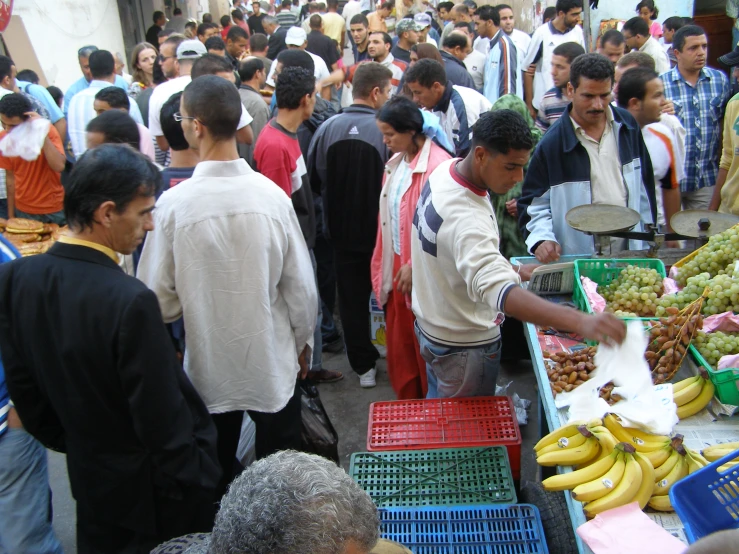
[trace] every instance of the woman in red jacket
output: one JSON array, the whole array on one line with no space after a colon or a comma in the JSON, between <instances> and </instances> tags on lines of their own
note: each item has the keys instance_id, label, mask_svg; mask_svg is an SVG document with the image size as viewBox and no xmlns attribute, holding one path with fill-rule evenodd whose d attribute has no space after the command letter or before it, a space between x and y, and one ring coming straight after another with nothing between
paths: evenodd
<instances>
[{"instance_id":1,"label":"woman in red jacket","mask_svg":"<svg viewBox=\"0 0 739 554\"><path fill-rule=\"evenodd\" d=\"M397 96L386 103L377 114L377 124L384 137L384 142L395 155L386 164L380 204L378 233L371 266L373 290L379 303L385 307L386 319L387 363L389 379L398 399L412 399L425 397L427 390L426 364L421 356L414 330L414 318L411 308L412 271L411 266L411 245L415 210L422 189L428 177L440 163L450 158L449 153L435 141L452 150L444 133L438 131L438 118L429 112L423 112L408 98Z\"/></svg>"}]
</instances>

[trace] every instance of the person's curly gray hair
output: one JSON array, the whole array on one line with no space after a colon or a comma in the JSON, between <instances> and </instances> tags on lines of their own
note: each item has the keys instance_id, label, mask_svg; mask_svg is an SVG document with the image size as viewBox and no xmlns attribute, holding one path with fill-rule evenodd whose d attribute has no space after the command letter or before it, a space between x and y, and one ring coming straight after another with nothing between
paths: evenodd
<instances>
[{"instance_id":1,"label":"person's curly gray hair","mask_svg":"<svg viewBox=\"0 0 739 554\"><path fill-rule=\"evenodd\" d=\"M223 499L216 519L208 554L342 554L350 542L361 550L368 553L376 544L379 534L379 519L376 508L369 496L340 468L327 459L318 456L292 451L282 451L254 463L241 473L232 483Z\"/></svg>"}]
</instances>

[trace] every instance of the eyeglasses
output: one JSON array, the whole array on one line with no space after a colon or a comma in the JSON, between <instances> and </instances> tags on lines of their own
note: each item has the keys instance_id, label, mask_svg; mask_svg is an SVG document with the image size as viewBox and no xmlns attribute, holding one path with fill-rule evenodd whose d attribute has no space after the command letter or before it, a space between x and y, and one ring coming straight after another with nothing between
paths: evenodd
<instances>
[{"instance_id":1,"label":"eyeglasses","mask_svg":"<svg viewBox=\"0 0 739 554\"><path fill-rule=\"evenodd\" d=\"M172 56L166 57L161 54L160 53L157 57L157 60L161 63L169 59L172 59L176 57L177 56Z\"/></svg>"},{"instance_id":2,"label":"eyeglasses","mask_svg":"<svg viewBox=\"0 0 739 554\"><path fill-rule=\"evenodd\" d=\"M176 122L181 122L186 119L196 120L196 117L184 116L179 112L177 112L173 114L173 117Z\"/></svg>"}]
</instances>

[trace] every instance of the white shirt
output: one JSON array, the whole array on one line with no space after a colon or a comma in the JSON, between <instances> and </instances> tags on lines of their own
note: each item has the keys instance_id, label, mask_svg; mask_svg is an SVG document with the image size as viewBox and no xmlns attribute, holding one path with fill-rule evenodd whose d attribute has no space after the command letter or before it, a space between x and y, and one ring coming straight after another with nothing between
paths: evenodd
<instances>
[{"instance_id":1,"label":"white shirt","mask_svg":"<svg viewBox=\"0 0 739 554\"><path fill-rule=\"evenodd\" d=\"M274 413L282 409L293 395L298 369L298 355L312 340L317 314L318 299L310 257L290 198L273 182L252 170L244 159L222 162L199 162L191 178L164 192L157 202L154 214L156 229L148 234L138 269L138 277L157 294L164 321L171 322L183 316L188 339L184 368L211 413L247 410Z\"/></svg>"},{"instance_id":2,"label":"white shirt","mask_svg":"<svg viewBox=\"0 0 739 554\"><path fill-rule=\"evenodd\" d=\"M517 59L519 71L523 71L524 67L523 65L532 39L527 33L517 29L513 29L512 33L508 35L511 39L516 47L518 56Z\"/></svg>"},{"instance_id":3,"label":"white shirt","mask_svg":"<svg viewBox=\"0 0 739 554\"><path fill-rule=\"evenodd\" d=\"M659 122L648 125L641 130L652 163L654 175L658 213L658 220L660 224L666 224L663 205L662 191L667 184L671 188L679 188L679 183L684 177L684 140L674 134L670 128ZM668 182L662 183L669 176Z\"/></svg>"},{"instance_id":4,"label":"white shirt","mask_svg":"<svg viewBox=\"0 0 739 554\"><path fill-rule=\"evenodd\" d=\"M169 99L173 95L183 91L192 80L191 76L187 75L172 79L157 86L152 93L149 102L149 129L153 137L163 136L160 119L160 113L163 106ZM251 123L253 119L242 104L242 114L239 121L237 129L241 129Z\"/></svg>"},{"instance_id":5,"label":"white shirt","mask_svg":"<svg viewBox=\"0 0 739 554\"><path fill-rule=\"evenodd\" d=\"M330 76L330 73L324 60L320 57L306 50L304 51L309 54L313 60L314 64L314 75L317 82L322 80ZM277 64L276 58L271 64L269 73L266 82L266 84L272 87L275 87L274 75Z\"/></svg>"},{"instance_id":6,"label":"white shirt","mask_svg":"<svg viewBox=\"0 0 739 554\"><path fill-rule=\"evenodd\" d=\"M578 25L566 33L559 33L550 22L540 26L534 33L527 51L522 67L523 72L536 60L536 69L534 81L533 107L538 108L541 97L554 86L551 74L551 62L554 48L566 42L575 42L585 48L583 29Z\"/></svg>"},{"instance_id":7,"label":"white shirt","mask_svg":"<svg viewBox=\"0 0 739 554\"><path fill-rule=\"evenodd\" d=\"M506 294L520 283L519 277L499 250L499 230L488 192L476 187L455 170L458 158L442 162L429 177L420 197L411 240L413 272L412 308L422 332L432 340L442 344L469 348L491 342L499 337Z\"/></svg>"},{"instance_id":8,"label":"white shirt","mask_svg":"<svg viewBox=\"0 0 739 554\"><path fill-rule=\"evenodd\" d=\"M95 96L100 90L115 85L106 81L93 80L88 87L75 95L70 102L67 118L69 135L75 157L79 158L87 150L86 139L86 128L88 123L97 116L94 107L94 102ZM129 115L139 124L143 124L143 120L137 103L129 98Z\"/></svg>"},{"instance_id":9,"label":"white shirt","mask_svg":"<svg viewBox=\"0 0 739 554\"><path fill-rule=\"evenodd\" d=\"M345 5L342 11L342 15L345 20L347 29L349 28L351 20L355 15L361 14L362 10L361 3L357 0L349 0Z\"/></svg>"},{"instance_id":10,"label":"white shirt","mask_svg":"<svg viewBox=\"0 0 739 554\"><path fill-rule=\"evenodd\" d=\"M473 49L480 52L485 56L489 53L490 47L490 39L486 37L479 36L474 39L473 45Z\"/></svg>"},{"instance_id":11,"label":"white shirt","mask_svg":"<svg viewBox=\"0 0 739 554\"><path fill-rule=\"evenodd\" d=\"M647 54L655 60L655 70L659 76L660 75L670 70L671 66L667 53L654 38L650 36L640 49L638 50Z\"/></svg>"},{"instance_id":12,"label":"white shirt","mask_svg":"<svg viewBox=\"0 0 739 554\"><path fill-rule=\"evenodd\" d=\"M484 81L484 72L486 61L486 55L478 50L472 50L470 54L465 58L464 63L473 80L475 87L478 92L482 92Z\"/></svg>"}]
</instances>

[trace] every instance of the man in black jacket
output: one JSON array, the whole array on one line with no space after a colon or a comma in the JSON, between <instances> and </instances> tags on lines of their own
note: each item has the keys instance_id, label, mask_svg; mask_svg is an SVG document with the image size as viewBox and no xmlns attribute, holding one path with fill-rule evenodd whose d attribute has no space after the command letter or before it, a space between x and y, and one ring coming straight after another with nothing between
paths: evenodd
<instances>
[{"instance_id":1,"label":"man in black jacket","mask_svg":"<svg viewBox=\"0 0 739 554\"><path fill-rule=\"evenodd\" d=\"M289 28L280 26L276 18L272 16L267 16L262 21L265 32L269 37L267 59L275 60L281 51L288 49L285 40L288 29Z\"/></svg>"},{"instance_id":2,"label":"man in black jacket","mask_svg":"<svg viewBox=\"0 0 739 554\"><path fill-rule=\"evenodd\" d=\"M339 308L350 365L360 377L360 386L367 388L376 386L375 362L380 356L370 340L370 321L368 315L368 307L371 290L370 264L376 238L380 194L385 164L389 156L381 134L375 123L376 111L389 99L392 73L389 69L375 62L369 62L358 66L353 81L353 104L322 125L314 135L308 154L309 177L314 191L321 194L323 202L324 230L333 248L339 301Z\"/></svg>"},{"instance_id":3,"label":"man in black jacket","mask_svg":"<svg viewBox=\"0 0 739 554\"><path fill-rule=\"evenodd\" d=\"M71 229L46 254L5 263L0 271L0 344L9 392L25 428L45 446L67 454L69 478L77 509L78 553L145 553L164 540L190 532L206 531L212 526L215 510L212 493L221 473L216 452L216 431L205 406L181 368L162 320L157 298L142 282L125 274L118 265L118 253L131 254L153 227L152 212L161 177L155 166L127 145L105 145L87 152L75 165L65 197L65 213Z\"/></svg>"}]
</instances>

